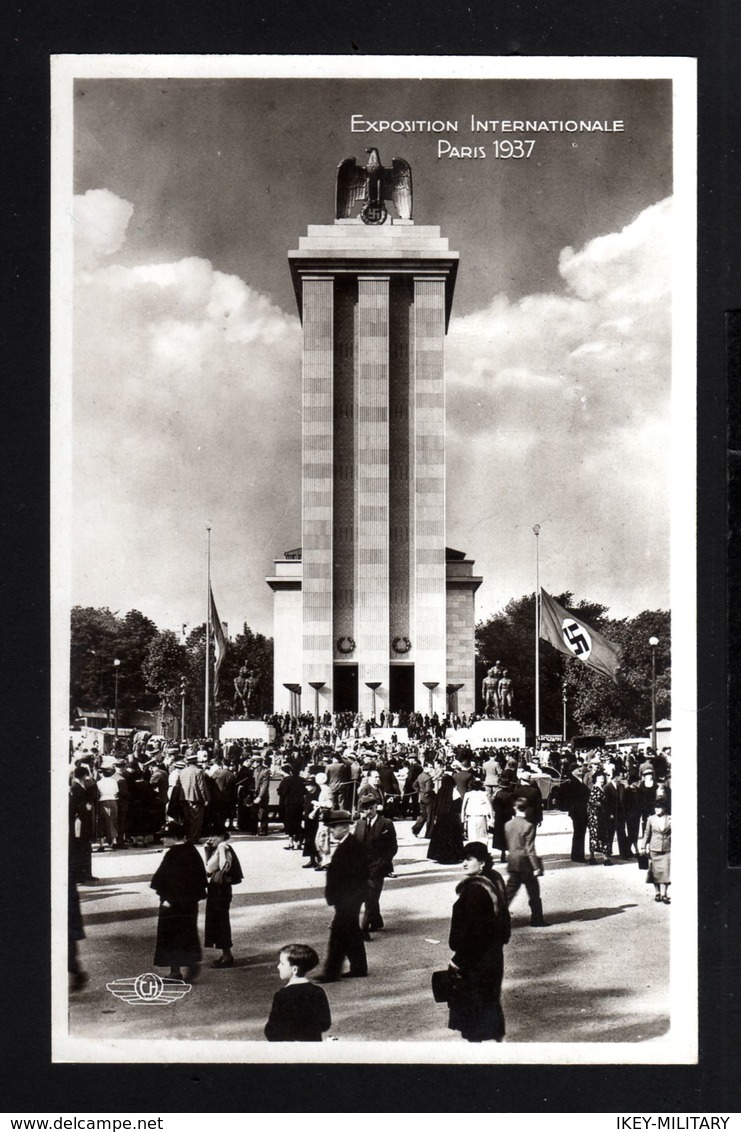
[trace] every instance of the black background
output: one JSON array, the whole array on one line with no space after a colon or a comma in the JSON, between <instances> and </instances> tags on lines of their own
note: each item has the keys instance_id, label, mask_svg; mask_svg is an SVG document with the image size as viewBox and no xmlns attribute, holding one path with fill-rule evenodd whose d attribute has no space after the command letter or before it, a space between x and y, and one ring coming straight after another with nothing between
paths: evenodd
<instances>
[{"instance_id":1,"label":"black background","mask_svg":"<svg viewBox=\"0 0 741 1132\"><path fill-rule=\"evenodd\" d=\"M730 776L729 754L737 760L739 709L735 708L731 743L727 723L728 581L741 582L738 539L727 540L726 344L737 365L729 406L739 412L741 329L726 335L726 311L741 308L741 112L741 6L733 0L547 0L457 0L401 0L351 5L330 0L213 0L209 3L114 3L103 1L25 4L17 0L0 15L4 59L0 74L3 151L1 257L3 293L3 534L2 743L3 859L3 1079L6 1111L33 1112L441 1112L731 1112L741 1110L741 899L741 869L729 869L729 842L734 861L741 865L741 834L728 813L741 808L738 770ZM56 53L231 53L694 56L699 60L698 599L700 914L700 1064L694 1066L418 1066L52 1065L50 1060L49 893L49 455L49 56ZM741 515L737 478L732 514ZM737 627L730 654L740 645Z\"/></svg>"}]
</instances>

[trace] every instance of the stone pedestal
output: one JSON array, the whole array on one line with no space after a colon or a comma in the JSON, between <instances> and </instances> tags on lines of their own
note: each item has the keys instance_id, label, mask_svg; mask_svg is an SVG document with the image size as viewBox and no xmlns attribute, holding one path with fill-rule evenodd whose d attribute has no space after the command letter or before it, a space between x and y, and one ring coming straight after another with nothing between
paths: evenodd
<instances>
[{"instance_id":1,"label":"stone pedestal","mask_svg":"<svg viewBox=\"0 0 741 1132\"><path fill-rule=\"evenodd\" d=\"M254 744L271 744L275 741L276 733L275 728L261 720L231 720L223 723L219 730L219 737L223 745L226 741L244 739Z\"/></svg>"},{"instance_id":2,"label":"stone pedestal","mask_svg":"<svg viewBox=\"0 0 741 1132\"><path fill-rule=\"evenodd\" d=\"M477 720L466 732L466 737L472 749L493 746L507 746L526 747L526 733L525 728L520 722L513 720L492 720ZM457 737L462 737L464 733L462 728L455 733Z\"/></svg>"}]
</instances>

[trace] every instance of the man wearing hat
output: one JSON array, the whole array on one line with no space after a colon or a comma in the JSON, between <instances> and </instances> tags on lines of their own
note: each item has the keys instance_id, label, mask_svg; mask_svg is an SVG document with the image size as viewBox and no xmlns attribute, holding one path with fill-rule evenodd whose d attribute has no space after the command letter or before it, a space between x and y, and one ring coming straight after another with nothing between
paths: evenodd
<instances>
[{"instance_id":1,"label":"man wearing hat","mask_svg":"<svg viewBox=\"0 0 741 1132\"><path fill-rule=\"evenodd\" d=\"M640 829L642 837L648 817L652 814L656 800L657 788L652 764L647 767L644 763L640 771L640 780L635 792L635 804L640 817Z\"/></svg>"},{"instance_id":2,"label":"man wearing hat","mask_svg":"<svg viewBox=\"0 0 741 1132\"><path fill-rule=\"evenodd\" d=\"M179 780L182 791L183 811L185 819L185 830L187 838L196 844L200 838L206 809L210 796L209 788L206 777L203 771L198 765L199 758L198 753L191 749L185 756L185 767L179 773Z\"/></svg>"},{"instance_id":3,"label":"man wearing hat","mask_svg":"<svg viewBox=\"0 0 741 1132\"><path fill-rule=\"evenodd\" d=\"M372 798L365 798L360 804L361 816L355 827L353 835L365 850L369 873L368 888L361 928L364 940L369 940L371 931L383 930L384 922L380 909L380 900L385 878L393 872L393 860L398 850L398 845L394 822L379 812Z\"/></svg>"},{"instance_id":4,"label":"man wearing hat","mask_svg":"<svg viewBox=\"0 0 741 1132\"><path fill-rule=\"evenodd\" d=\"M117 818L118 834L115 847L122 849L126 849L126 840L129 824L128 816L130 795L129 786L124 770L127 761L117 754L114 759L114 777L118 783L118 813Z\"/></svg>"},{"instance_id":5,"label":"man wearing hat","mask_svg":"<svg viewBox=\"0 0 741 1132\"><path fill-rule=\"evenodd\" d=\"M525 799L526 804L525 817L537 827L541 824L543 817L542 793L537 786L532 785L530 772L521 768L518 772L518 783L513 792L513 801L520 797Z\"/></svg>"},{"instance_id":6,"label":"man wearing hat","mask_svg":"<svg viewBox=\"0 0 741 1132\"><path fill-rule=\"evenodd\" d=\"M334 810L326 821L336 847L327 869L325 896L327 903L334 911L323 975L313 980L319 982L335 982L340 976L345 957L350 961L349 977L363 977L368 975L367 959L359 920L361 908L367 897L369 871L365 849L351 833L351 814L344 810Z\"/></svg>"},{"instance_id":7,"label":"man wearing hat","mask_svg":"<svg viewBox=\"0 0 741 1132\"><path fill-rule=\"evenodd\" d=\"M270 800L269 795L270 789L272 758L267 753L262 760L258 760L254 774L255 788L255 798L257 806L259 827L258 836L268 836L269 830L268 820Z\"/></svg>"},{"instance_id":8,"label":"man wearing hat","mask_svg":"<svg viewBox=\"0 0 741 1132\"><path fill-rule=\"evenodd\" d=\"M508 855L506 888L507 904L511 905L512 900L522 884L526 887L531 913L530 926L536 927L546 926L543 916L543 909L538 878L543 875L543 865L535 850L535 825L526 817L527 801L522 797L516 797L514 804L514 817L506 824L505 833Z\"/></svg>"},{"instance_id":9,"label":"man wearing hat","mask_svg":"<svg viewBox=\"0 0 741 1132\"><path fill-rule=\"evenodd\" d=\"M571 851L571 858L573 862L585 863L585 839L587 828L587 818L589 794L589 788L584 781L585 768L581 766L574 766L569 777L559 789L559 799L562 807L566 809L571 820L573 829Z\"/></svg>"},{"instance_id":10,"label":"man wearing hat","mask_svg":"<svg viewBox=\"0 0 741 1132\"><path fill-rule=\"evenodd\" d=\"M360 788L358 796L358 807L360 808L367 801L376 806L379 812L383 811L385 804L385 798L381 783L381 778L378 770L374 768L368 770L366 779L364 783Z\"/></svg>"},{"instance_id":11,"label":"man wearing hat","mask_svg":"<svg viewBox=\"0 0 741 1132\"><path fill-rule=\"evenodd\" d=\"M118 807L119 783L115 776L114 759L110 756L103 756L101 763L101 774L97 784L99 796L98 807L98 833L100 848L103 848L104 836L107 841L109 849L113 849L114 845L118 839Z\"/></svg>"},{"instance_id":12,"label":"man wearing hat","mask_svg":"<svg viewBox=\"0 0 741 1132\"><path fill-rule=\"evenodd\" d=\"M352 753L348 750L340 754L336 754L328 764L326 770L329 785L334 797L335 805L339 807L349 804L352 796L352 778L349 764L346 760L346 756Z\"/></svg>"}]
</instances>

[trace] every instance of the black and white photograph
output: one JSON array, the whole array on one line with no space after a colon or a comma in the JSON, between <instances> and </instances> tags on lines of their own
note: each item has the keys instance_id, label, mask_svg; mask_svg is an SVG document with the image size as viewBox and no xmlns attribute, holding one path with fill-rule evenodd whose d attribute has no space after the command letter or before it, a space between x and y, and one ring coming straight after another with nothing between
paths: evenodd
<instances>
[{"instance_id":1,"label":"black and white photograph","mask_svg":"<svg viewBox=\"0 0 741 1132\"><path fill-rule=\"evenodd\" d=\"M687 58L587 58L58 55L52 65L52 815L53 1059L58 1062L153 1062L644 1065L697 1063L696 573L695 62Z\"/></svg>"}]
</instances>

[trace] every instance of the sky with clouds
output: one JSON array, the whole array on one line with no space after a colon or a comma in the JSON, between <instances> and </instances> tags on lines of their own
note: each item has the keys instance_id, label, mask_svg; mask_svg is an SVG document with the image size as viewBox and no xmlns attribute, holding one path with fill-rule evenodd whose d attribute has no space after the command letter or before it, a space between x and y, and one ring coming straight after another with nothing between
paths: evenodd
<instances>
[{"instance_id":1,"label":"sky with clouds","mask_svg":"<svg viewBox=\"0 0 741 1132\"><path fill-rule=\"evenodd\" d=\"M332 223L335 165L376 143L384 161L403 155L413 165L416 223L437 225L462 257L447 344L447 544L468 552L485 580L476 600L479 618L534 588L534 523L540 523L541 580L546 589L601 601L618 617L669 605L668 467L670 371L671 98L666 82L596 81L164 80L78 80L75 95L75 263L72 492L72 603L142 611L164 628L204 620L206 523L212 523L212 580L220 615L234 633L246 622L256 631L272 632L272 596L264 581L276 556L300 543L300 330L286 257L310 223ZM626 123L621 133L538 133L529 160L494 160L490 136L470 135L470 114L479 118L596 119ZM353 112L365 118L444 119L461 123L453 144L487 145L487 159L439 158L433 134L363 135L349 129Z\"/></svg>"}]
</instances>

